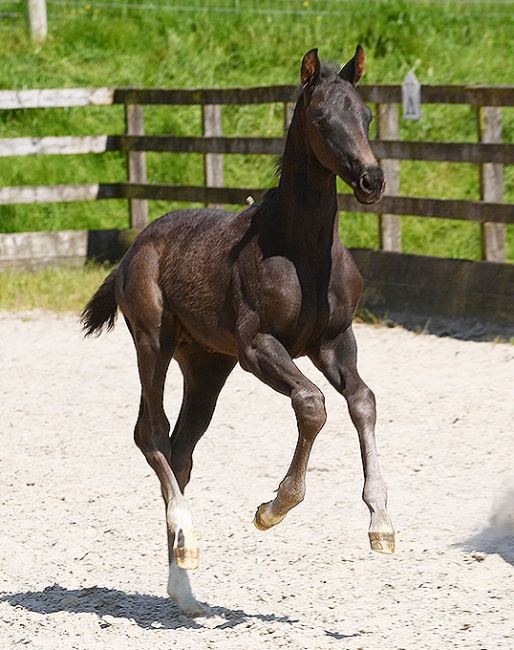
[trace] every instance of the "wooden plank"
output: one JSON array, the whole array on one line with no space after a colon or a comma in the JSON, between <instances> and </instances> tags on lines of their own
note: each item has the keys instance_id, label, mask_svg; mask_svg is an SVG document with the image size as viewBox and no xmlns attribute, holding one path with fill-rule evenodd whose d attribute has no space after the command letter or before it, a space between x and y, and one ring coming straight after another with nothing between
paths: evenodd
<instances>
[{"instance_id":1,"label":"wooden plank","mask_svg":"<svg viewBox=\"0 0 514 650\"><path fill-rule=\"evenodd\" d=\"M69 202L91 201L103 199L145 199L174 201L186 203L219 203L245 206L247 196L251 195L258 201L267 190L263 189L233 188L210 188L203 186L175 186L155 184L126 183L119 183L41 186L18 186L0 187L0 205Z\"/></svg>"},{"instance_id":2,"label":"wooden plank","mask_svg":"<svg viewBox=\"0 0 514 650\"><path fill-rule=\"evenodd\" d=\"M186 203L222 203L242 206L246 204L246 198L250 195L258 202L267 190L262 188L209 188L202 186L175 186L152 184L118 183L100 184L0 187L0 205L88 201L103 199L119 199L136 198L174 201ZM514 223L514 204L485 203L478 201L465 201L408 197L385 196L378 204L367 205L361 204L350 194L339 194L338 201L340 210L378 214L385 211L392 214L437 218L455 219L475 222Z\"/></svg>"},{"instance_id":3,"label":"wooden plank","mask_svg":"<svg viewBox=\"0 0 514 650\"><path fill-rule=\"evenodd\" d=\"M387 251L395 251L400 252L402 247L401 232L401 220L398 215L387 213L379 213L379 231L380 249ZM397 139L399 134L399 107L398 103L387 104L379 103L377 107L377 128L378 136L384 141ZM398 160L383 158L379 160L386 178L386 194L398 195L400 191L400 164Z\"/></svg>"},{"instance_id":4,"label":"wooden plank","mask_svg":"<svg viewBox=\"0 0 514 650\"><path fill-rule=\"evenodd\" d=\"M102 105L112 105L116 91L112 88L71 88L69 89L48 89L26 90L0 90L0 109L56 108L77 107L91 105L99 106Z\"/></svg>"},{"instance_id":5,"label":"wooden plank","mask_svg":"<svg viewBox=\"0 0 514 650\"><path fill-rule=\"evenodd\" d=\"M11 268L21 268L34 270L48 266L71 266L78 267L83 266L87 258L88 246L88 232L84 230L78 231L38 232L4 234L0 234L0 270Z\"/></svg>"},{"instance_id":6,"label":"wooden plank","mask_svg":"<svg viewBox=\"0 0 514 650\"><path fill-rule=\"evenodd\" d=\"M500 164L514 164L514 145L503 143L459 143L412 141L399 141L371 140L372 148L377 158L388 158L398 160L416 160L440 162L458 162L479 164L488 162Z\"/></svg>"},{"instance_id":7,"label":"wooden plank","mask_svg":"<svg viewBox=\"0 0 514 650\"><path fill-rule=\"evenodd\" d=\"M425 104L466 104L476 106L514 106L514 86L498 86L442 85L421 85L421 102ZM364 101L372 103L402 103L401 85L375 84L377 85L363 85L358 87L359 93Z\"/></svg>"},{"instance_id":8,"label":"wooden plank","mask_svg":"<svg viewBox=\"0 0 514 650\"><path fill-rule=\"evenodd\" d=\"M363 84L358 86L358 92L364 101L370 103L401 104L402 100L402 96L401 85L376 84L368 85Z\"/></svg>"},{"instance_id":9,"label":"wooden plank","mask_svg":"<svg viewBox=\"0 0 514 650\"><path fill-rule=\"evenodd\" d=\"M258 203L267 190L255 188L222 188L199 186L177 186L150 184L143 185L129 184L118 184L115 191L127 197L138 197L152 199L188 203L211 204L226 204L244 206L249 195Z\"/></svg>"},{"instance_id":10,"label":"wooden plank","mask_svg":"<svg viewBox=\"0 0 514 650\"><path fill-rule=\"evenodd\" d=\"M66 185L40 186L14 186L0 187L0 205L69 202L91 201L103 199L145 199L174 201L186 203L220 203L238 205L245 205L247 196L251 195L258 201L266 191L262 189L228 188L219 188L200 186L175 186L154 184L121 183Z\"/></svg>"},{"instance_id":11,"label":"wooden plank","mask_svg":"<svg viewBox=\"0 0 514 650\"><path fill-rule=\"evenodd\" d=\"M509 86L453 85L426 85L421 87L421 99L422 103L432 103L465 104L475 106L514 106L514 86Z\"/></svg>"},{"instance_id":12,"label":"wooden plank","mask_svg":"<svg viewBox=\"0 0 514 650\"><path fill-rule=\"evenodd\" d=\"M289 85L272 86L248 88L174 89L152 88L117 88L114 97L115 103L164 104L175 105L240 105L270 103L282 103L294 101L298 87Z\"/></svg>"},{"instance_id":13,"label":"wooden plank","mask_svg":"<svg viewBox=\"0 0 514 650\"><path fill-rule=\"evenodd\" d=\"M152 88L90 88L19 90L0 90L0 109L53 108L92 105L109 105L115 103L187 105L215 104L238 105L294 102L297 95L297 86L288 85L265 87L217 89L174 89ZM437 86L423 85L421 89L421 103L466 104L477 106L514 106L514 86ZM363 100L372 103L401 103L401 85L359 85L359 91Z\"/></svg>"},{"instance_id":14,"label":"wooden plank","mask_svg":"<svg viewBox=\"0 0 514 650\"><path fill-rule=\"evenodd\" d=\"M425 330L435 334L482 340L492 340L498 337L510 339L514 336L514 264L489 263L401 254L361 249L352 249L352 253L359 269L364 278L364 292L361 305L376 316L418 331Z\"/></svg>"},{"instance_id":15,"label":"wooden plank","mask_svg":"<svg viewBox=\"0 0 514 650\"><path fill-rule=\"evenodd\" d=\"M294 102L299 90L294 84L268 87L209 89L194 89L120 88L116 90L115 103L169 104L221 104L226 105ZM514 106L514 86L436 85L421 85L421 103L466 104L477 106L485 105L498 106ZM401 85L372 84L359 86L358 90L364 101L372 103L402 103Z\"/></svg>"},{"instance_id":16,"label":"wooden plank","mask_svg":"<svg viewBox=\"0 0 514 650\"><path fill-rule=\"evenodd\" d=\"M379 213L383 211L398 215L409 215L434 218L451 218L460 220L480 222L489 221L501 223L514 223L514 204L485 204L479 201L464 201L408 197L400 197L386 196L377 204L366 205L358 202L352 194L339 194L338 201L340 210L356 212ZM176 201L187 203L223 203L237 205L245 205L246 197L250 195L258 202L268 189L256 188L208 188L201 186L185 186L118 184L115 191L126 196L138 196L150 199Z\"/></svg>"},{"instance_id":17,"label":"wooden plank","mask_svg":"<svg viewBox=\"0 0 514 650\"><path fill-rule=\"evenodd\" d=\"M129 183L146 183L147 176L146 163L146 153L138 151L136 152L132 151L127 154L128 176ZM126 131L128 136L133 135L138 137L144 135L144 117L143 106L139 104L126 104L125 111ZM148 201L139 199L130 199L129 204L130 224L132 229L141 230L148 224Z\"/></svg>"},{"instance_id":18,"label":"wooden plank","mask_svg":"<svg viewBox=\"0 0 514 650\"><path fill-rule=\"evenodd\" d=\"M125 151L134 150L181 153L264 155L280 155L284 151L285 138L221 137L186 137L164 136L146 136L137 138L125 136L110 136L108 146L113 149L118 148Z\"/></svg>"},{"instance_id":19,"label":"wooden plank","mask_svg":"<svg viewBox=\"0 0 514 650\"><path fill-rule=\"evenodd\" d=\"M102 153L114 149L109 144L109 136L102 135L100 136L84 136L80 137L68 136L33 138L29 137L17 138L6 138L0 139L0 157L38 155L68 155L81 154Z\"/></svg>"},{"instance_id":20,"label":"wooden plank","mask_svg":"<svg viewBox=\"0 0 514 650\"><path fill-rule=\"evenodd\" d=\"M339 209L353 212L376 213L384 212L400 215L408 215L432 218L452 219L482 223L487 222L514 224L514 204L486 203L478 201L472 201L390 196L383 197L379 203L370 205L360 204L352 194L340 194L338 197Z\"/></svg>"},{"instance_id":21,"label":"wooden plank","mask_svg":"<svg viewBox=\"0 0 514 650\"><path fill-rule=\"evenodd\" d=\"M108 151L142 151L184 153L200 153L258 155L280 155L284 150L285 138L229 137L186 137L145 135L141 136L129 135L99 135L95 136L51 136L39 138L24 137L0 139L0 157L36 155L67 155L101 153ZM505 143L458 143L372 140L371 145L378 159L439 161L446 162L514 164L514 145Z\"/></svg>"},{"instance_id":22,"label":"wooden plank","mask_svg":"<svg viewBox=\"0 0 514 650\"><path fill-rule=\"evenodd\" d=\"M481 234L483 258L488 261L501 262L506 261L506 224L490 223L482 223L481 228ZM503 166L499 164L485 163L480 166L480 188L482 201L499 203L503 202ZM502 137L501 118L501 109L497 107L485 106L487 107L479 107L477 114L478 120L478 128L480 140L486 142L500 142Z\"/></svg>"},{"instance_id":23,"label":"wooden plank","mask_svg":"<svg viewBox=\"0 0 514 650\"><path fill-rule=\"evenodd\" d=\"M92 201L100 199L115 198L126 198L122 184L97 184L38 186L14 186L0 187L0 205L19 204L50 203L88 201Z\"/></svg>"}]
</instances>

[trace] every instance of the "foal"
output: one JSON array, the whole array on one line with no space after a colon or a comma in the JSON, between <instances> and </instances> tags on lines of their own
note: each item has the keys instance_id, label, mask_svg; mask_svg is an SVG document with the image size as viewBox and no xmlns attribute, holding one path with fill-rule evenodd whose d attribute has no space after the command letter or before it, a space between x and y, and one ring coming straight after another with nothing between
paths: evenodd
<instances>
[{"instance_id":1,"label":"foal","mask_svg":"<svg viewBox=\"0 0 514 650\"><path fill-rule=\"evenodd\" d=\"M186 570L198 567L198 544L183 492L190 479L193 449L209 425L221 388L237 362L275 390L290 397L298 425L298 440L289 470L279 486L275 499L258 507L254 521L258 529L265 530L279 523L304 498L306 469L312 445L326 418L323 394L297 367L292 359L306 355L348 401L349 412L359 436L364 472L363 498L371 513L369 533L372 549L389 554L394 551L394 533L386 508L386 489L379 470L374 434L376 416L374 395L360 378L356 368L356 345L351 324L362 290L362 280L351 256L339 240L336 177L342 177L362 204L379 201L385 186L383 173L373 154L367 137L372 114L354 89L364 72L365 54L359 45L354 56L338 73L321 65L316 50L309 51L301 61L301 89L287 137L279 184L262 202L238 214L217 209L177 210L164 215L141 232L116 269L106 279L85 308L82 317L86 336L113 327L119 307L135 343L142 393L134 440L159 478L166 509L170 569L168 591L182 611L191 616L208 613L208 608L193 598ZM177 359L185 379L182 406L172 434L163 407L165 377L172 357Z\"/></svg>"}]
</instances>

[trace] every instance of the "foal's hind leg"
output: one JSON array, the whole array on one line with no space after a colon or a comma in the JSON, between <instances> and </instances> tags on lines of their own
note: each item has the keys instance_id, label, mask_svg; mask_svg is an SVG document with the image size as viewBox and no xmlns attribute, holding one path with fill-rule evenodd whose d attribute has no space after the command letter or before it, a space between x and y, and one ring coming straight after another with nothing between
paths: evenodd
<instances>
[{"instance_id":1,"label":"foal's hind leg","mask_svg":"<svg viewBox=\"0 0 514 650\"><path fill-rule=\"evenodd\" d=\"M180 345L175 356L179 363L184 377L184 390L182 406L171 440L171 467L183 492L189 481L192 467L192 456L194 448L207 428L213 415L218 396L229 374L235 365L236 359L208 352L195 344ZM168 528L169 568L168 593L183 611L187 610L193 616L210 614L208 607L195 600L192 593L187 572L176 564L174 551L175 535Z\"/></svg>"},{"instance_id":2,"label":"foal's hind leg","mask_svg":"<svg viewBox=\"0 0 514 650\"><path fill-rule=\"evenodd\" d=\"M318 352L310 355L313 362L323 373L336 389L346 398L351 418L358 432L364 472L364 481L363 499L369 508L371 517L369 532L371 548L376 551L384 553L393 553L395 548L394 530L387 511L387 497L386 488L380 472L375 441L376 408L374 395L359 376L356 367L357 349L353 331L349 328L332 342L323 341Z\"/></svg>"},{"instance_id":3,"label":"foal's hind leg","mask_svg":"<svg viewBox=\"0 0 514 650\"><path fill-rule=\"evenodd\" d=\"M289 354L279 341L269 334L259 333L252 341L250 345L241 349L240 358L241 365L280 393L290 396L298 425L298 440L290 467L285 477L280 484L274 501L260 505L253 521L258 529L265 530L279 523L291 509L302 501L305 495L307 466L312 447L316 436L326 421L326 414L323 395L319 389L301 373L292 360Z\"/></svg>"},{"instance_id":4,"label":"foal's hind leg","mask_svg":"<svg viewBox=\"0 0 514 650\"><path fill-rule=\"evenodd\" d=\"M163 396L165 377L175 346L170 342L165 346L161 345L156 334L130 327L136 344L142 389L142 396L139 416L135 430L135 440L159 478L166 509L167 533L170 571L167 590L182 612L189 616L209 615L209 609L194 599L186 569L197 569L199 552L197 541L188 508L177 480L171 468L171 447L169 435L170 426L163 409Z\"/></svg>"},{"instance_id":5,"label":"foal's hind leg","mask_svg":"<svg viewBox=\"0 0 514 650\"><path fill-rule=\"evenodd\" d=\"M170 327L156 318L152 319L152 310L147 303L144 324L128 320L130 330L136 346L142 392L139 414L135 429L135 439L136 443L159 478L163 498L165 503L167 524L174 535L173 551L178 566L185 569L197 569L199 553L198 544L187 505L171 467L171 448L169 436L170 425L163 408L163 396L166 373L175 348L175 343Z\"/></svg>"}]
</instances>

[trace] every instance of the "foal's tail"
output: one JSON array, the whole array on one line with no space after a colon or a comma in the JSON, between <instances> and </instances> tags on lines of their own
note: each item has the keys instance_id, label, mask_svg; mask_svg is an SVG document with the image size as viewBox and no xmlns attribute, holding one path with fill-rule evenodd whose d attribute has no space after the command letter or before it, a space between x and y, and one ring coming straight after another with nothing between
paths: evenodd
<instances>
[{"instance_id":1,"label":"foal's tail","mask_svg":"<svg viewBox=\"0 0 514 650\"><path fill-rule=\"evenodd\" d=\"M117 315L117 303L115 293L115 286L116 274L118 269L116 268L108 275L102 284L86 305L81 315L81 321L86 337L95 334L100 335L103 329L110 330L114 327Z\"/></svg>"}]
</instances>

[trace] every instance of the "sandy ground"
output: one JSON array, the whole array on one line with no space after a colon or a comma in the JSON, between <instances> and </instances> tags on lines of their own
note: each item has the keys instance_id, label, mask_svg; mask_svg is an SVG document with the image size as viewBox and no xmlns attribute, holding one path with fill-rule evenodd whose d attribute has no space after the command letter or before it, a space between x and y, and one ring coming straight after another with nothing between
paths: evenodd
<instances>
[{"instance_id":1,"label":"sandy ground","mask_svg":"<svg viewBox=\"0 0 514 650\"><path fill-rule=\"evenodd\" d=\"M343 401L308 363L299 364L326 394L329 418L316 443L309 470L307 499L277 528L262 534L251 524L256 505L271 498L290 461L295 440L295 420L287 400L237 368L223 391L213 423L198 447L193 478L188 495L201 545L201 568L191 576L196 596L212 605L215 617L189 621L166 597L167 573L163 508L156 478L131 439L140 394L133 348L123 322L110 334L94 340L83 340L75 316L0 314L0 559L0 648L26 647L43 649L254 649L261 648L398 650L468 648L493 650L514 648L514 389L514 345L466 342L358 324L361 374L376 393L379 406L378 442L383 472L388 483L390 512L397 531L397 553L391 557L372 554L367 541L368 512L360 497L362 482L358 443ZM181 377L173 366L168 381L167 410L172 420L180 402Z\"/></svg>"}]
</instances>

